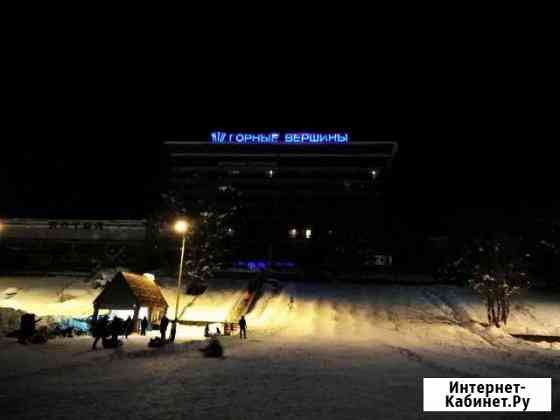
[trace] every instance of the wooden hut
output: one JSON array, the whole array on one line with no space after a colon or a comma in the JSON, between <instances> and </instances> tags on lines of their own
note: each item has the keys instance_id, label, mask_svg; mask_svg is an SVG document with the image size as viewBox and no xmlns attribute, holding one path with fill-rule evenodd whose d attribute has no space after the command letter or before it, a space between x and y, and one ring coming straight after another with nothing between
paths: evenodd
<instances>
[{"instance_id":1,"label":"wooden hut","mask_svg":"<svg viewBox=\"0 0 560 420\"><path fill-rule=\"evenodd\" d=\"M130 311L133 316L133 325L134 331L137 331L139 314L141 313L146 316L152 325L158 325L160 320L167 311L168 305L159 287L155 282L154 279L147 276L124 272L118 272L111 281L106 284L103 290L94 301L94 318L96 320L99 310L105 310Z\"/></svg>"}]
</instances>

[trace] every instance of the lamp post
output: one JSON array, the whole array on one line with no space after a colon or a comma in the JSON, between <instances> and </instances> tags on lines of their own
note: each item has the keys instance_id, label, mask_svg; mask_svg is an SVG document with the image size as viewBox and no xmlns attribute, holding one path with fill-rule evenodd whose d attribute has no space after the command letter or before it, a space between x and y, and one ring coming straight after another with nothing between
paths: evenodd
<instances>
[{"instance_id":1,"label":"lamp post","mask_svg":"<svg viewBox=\"0 0 560 420\"><path fill-rule=\"evenodd\" d=\"M181 283L182 277L183 266L185 246L186 237L186 233L189 227L188 223L184 220L178 220L174 226L174 230L178 233L182 235L182 242L180 263L179 270L177 286L176 306L175 311L175 321L178 321L178 316L180 296Z\"/></svg>"}]
</instances>

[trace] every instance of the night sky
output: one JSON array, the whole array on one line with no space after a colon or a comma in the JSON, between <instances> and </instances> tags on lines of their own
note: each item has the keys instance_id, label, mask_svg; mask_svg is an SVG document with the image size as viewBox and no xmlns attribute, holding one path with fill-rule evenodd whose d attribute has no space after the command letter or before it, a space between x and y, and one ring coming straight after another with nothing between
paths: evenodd
<instances>
[{"instance_id":1,"label":"night sky","mask_svg":"<svg viewBox=\"0 0 560 420\"><path fill-rule=\"evenodd\" d=\"M556 130L551 128L552 110L531 93L512 90L507 82L493 84L483 78L459 80L455 77L441 78L437 75L406 81L406 70L401 69L390 77L376 73L342 74L336 79L304 73L296 79L274 80L264 76L254 79L244 74L238 79L217 79L215 74L206 75L206 83L181 85L172 90L165 86L149 91L129 83L125 89L115 89L115 83L73 88L67 84L60 92L42 85L31 90L31 96L17 97L8 115L9 127L4 132L1 154L2 199L0 203L0 217L57 217L136 218L145 217L155 208L162 179L159 167L161 137L182 136L206 138L211 129L250 130L348 130L353 138L371 139L393 135L400 143L389 194L393 211L413 230L444 233L459 223L474 225L483 218L498 220L535 217L548 214L559 205L554 144Z\"/></svg>"}]
</instances>

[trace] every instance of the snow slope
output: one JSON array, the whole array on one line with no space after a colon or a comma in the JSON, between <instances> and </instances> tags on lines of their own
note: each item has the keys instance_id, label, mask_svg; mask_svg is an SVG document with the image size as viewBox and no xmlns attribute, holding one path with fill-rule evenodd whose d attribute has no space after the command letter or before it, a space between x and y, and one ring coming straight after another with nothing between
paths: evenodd
<instances>
[{"instance_id":1,"label":"snow slope","mask_svg":"<svg viewBox=\"0 0 560 420\"><path fill-rule=\"evenodd\" d=\"M0 277L0 307L18 309L40 315L86 317L93 313L93 301L102 290L94 287L96 283L85 281L82 277ZM181 318L190 320L223 321L233 306L243 294L247 283L233 280L216 280L211 284L206 293L200 296L182 295L180 306ZM162 292L170 307L168 313L168 317L174 317L176 294L175 279L162 279ZM193 307L190 303L197 303Z\"/></svg>"},{"instance_id":2,"label":"snow slope","mask_svg":"<svg viewBox=\"0 0 560 420\"><path fill-rule=\"evenodd\" d=\"M238 301L243 295L247 286L247 281L220 279L214 279L203 294L198 296L184 295L181 296L180 313L180 319L194 321L210 321L223 322ZM161 282L163 293L170 306L168 317L175 317L175 306L176 296L175 279L165 279Z\"/></svg>"},{"instance_id":3,"label":"snow slope","mask_svg":"<svg viewBox=\"0 0 560 420\"><path fill-rule=\"evenodd\" d=\"M334 285L286 283L279 294L267 285L261 298L247 317L249 325L253 328L289 336L316 336L320 339L330 339L342 336L352 340L364 340L377 339L384 334L405 332L423 339L435 339L440 334L442 340L468 333L475 342L481 331L486 330L486 310L479 296L469 289L450 286L422 286L358 285L352 284ZM86 317L92 314L92 304L101 289L94 289L93 284L80 278L54 277L0 277L0 307L11 308L35 313L39 316L55 316ZM560 335L560 316L558 296L531 291L513 301L510 319L505 331L519 334ZM180 308L182 320L223 321L244 293L246 282L233 280L215 280L201 296L182 295ZM176 290L172 281L163 281L162 291L170 306L168 316L174 317Z\"/></svg>"},{"instance_id":4,"label":"snow slope","mask_svg":"<svg viewBox=\"0 0 560 420\"><path fill-rule=\"evenodd\" d=\"M88 317L92 312L92 304L101 289L94 289L92 283L86 283L83 278L61 277L0 277L0 308L12 308L27 312L34 313L40 317L45 316Z\"/></svg>"},{"instance_id":5,"label":"snow slope","mask_svg":"<svg viewBox=\"0 0 560 420\"><path fill-rule=\"evenodd\" d=\"M236 337L223 338L227 358L220 360L205 359L196 351L197 343L181 338L174 346L163 349L147 349L147 337L135 336L120 349L90 352L91 338L56 339L43 346L20 346L11 339L0 338L0 405L3 418L74 418L78 417L127 418L261 419L266 418L329 419L360 419L473 418L469 416L425 416L420 414L419 385L422 377L552 377L554 387L560 379L560 346L556 343L533 343L514 338L509 333L560 335L560 296L532 291L514 300L509 326L500 330L487 327L485 309L477 295L466 289L449 286L392 286L286 284L279 294L268 288L247 318L249 339L243 342ZM62 279L46 286L46 280L0 279L0 289L17 288L18 294L0 295L0 306L53 314L89 313L96 292L80 281L66 287L76 296L61 303L57 291L64 283ZM185 314L203 317L213 314L218 319L234 305L242 288L234 281L215 285L192 303ZM560 419L559 390L553 387L553 412ZM171 302L174 290L170 285L163 291ZM486 418L515 418L510 416L491 416ZM184 296L185 303L194 298Z\"/></svg>"},{"instance_id":6,"label":"snow slope","mask_svg":"<svg viewBox=\"0 0 560 420\"><path fill-rule=\"evenodd\" d=\"M486 309L478 295L468 289L451 286L395 286L341 285L293 284L287 286L278 296L267 291L247 318L249 323L256 327L276 330L283 335L312 335L322 339L335 338L343 335L346 339L359 340L378 339L383 333L404 332L423 338L434 338L433 333L453 336L467 332L476 336L480 330L486 330ZM557 296L535 292L530 292L513 300L510 322L504 329L510 333L529 334L560 335L560 303ZM290 308L290 297L294 298Z\"/></svg>"}]
</instances>

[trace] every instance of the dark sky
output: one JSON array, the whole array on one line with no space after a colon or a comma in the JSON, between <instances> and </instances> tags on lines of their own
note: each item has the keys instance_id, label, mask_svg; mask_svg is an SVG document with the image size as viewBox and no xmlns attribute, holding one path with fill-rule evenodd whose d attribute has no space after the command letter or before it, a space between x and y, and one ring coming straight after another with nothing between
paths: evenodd
<instances>
[{"instance_id":1,"label":"dark sky","mask_svg":"<svg viewBox=\"0 0 560 420\"><path fill-rule=\"evenodd\" d=\"M553 110L541 96L541 81L535 79L529 88L512 73L498 79L499 71L449 70L448 74L427 69L413 70L406 62L395 66L363 67L360 62L341 71L319 72L304 68L288 75L279 71L268 73L237 71L185 73L181 80L175 71L168 79L147 80L142 78L72 79L57 79L58 83L39 81L13 96L1 145L1 186L0 217L144 217L153 206L159 174L159 142L162 137L182 135L207 137L208 131L215 128L258 130L289 129L329 130L349 130L354 138L376 138L380 136L396 136L401 144L395 167L391 198L407 222L419 229L444 230L449 223L474 219L472 208L490 209L493 214L507 214L514 218L519 214L546 212L558 204L555 141L558 131L553 125Z\"/></svg>"}]
</instances>

